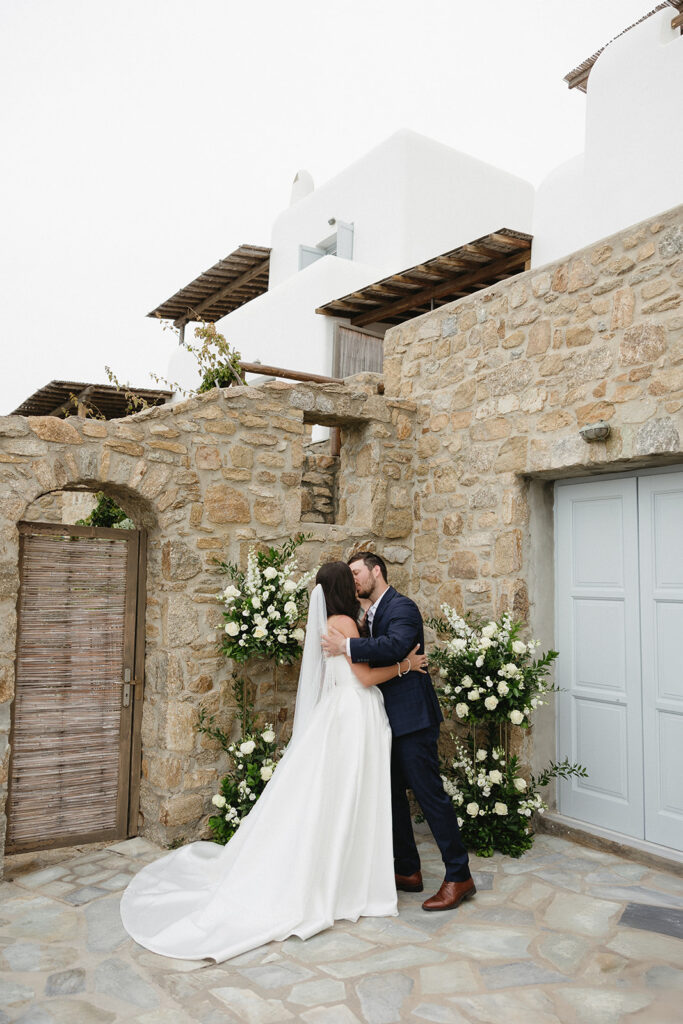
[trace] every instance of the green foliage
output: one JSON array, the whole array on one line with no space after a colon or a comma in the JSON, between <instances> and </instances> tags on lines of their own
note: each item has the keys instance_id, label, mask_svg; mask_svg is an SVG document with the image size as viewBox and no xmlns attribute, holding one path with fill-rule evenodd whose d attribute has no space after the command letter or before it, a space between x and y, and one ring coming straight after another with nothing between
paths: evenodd
<instances>
[{"instance_id":1,"label":"green foliage","mask_svg":"<svg viewBox=\"0 0 683 1024\"><path fill-rule=\"evenodd\" d=\"M506 855L517 858L532 847L533 841L532 815L543 813L547 806L538 790L555 777L587 777L586 769L579 765L572 765L566 760L560 763L551 762L539 776L526 780L521 773L518 758L514 755L507 757L503 747L479 748L470 740L469 750L461 743L456 743L456 758L444 765L442 777L445 789L454 804L464 843L480 857L489 857L497 850Z\"/></svg>"},{"instance_id":2,"label":"green foliage","mask_svg":"<svg viewBox=\"0 0 683 1024\"><path fill-rule=\"evenodd\" d=\"M430 661L438 666L442 682L437 691L441 705L447 713L466 723L510 723L527 728L534 711L546 702L543 698L555 689L548 678L552 663L559 655L551 649L536 659L534 652L541 644L533 640L523 641L520 636L523 624L504 614L500 620L475 623L467 621L448 605L442 605L445 618L428 620L428 624L446 638L430 657Z\"/></svg>"},{"instance_id":3,"label":"green foliage","mask_svg":"<svg viewBox=\"0 0 683 1024\"><path fill-rule=\"evenodd\" d=\"M220 569L234 581L216 596L225 608L223 614L225 622L222 643L223 654L241 664L254 656L280 663L291 663L300 657L305 634L301 626L308 604L307 587L316 570L295 578L297 563L293 556L296 549L308 539L307 535L300 533L277 547L270 547L265 551L249 549L246 572L235 563L217 562Z\"/></svg>"},{"instance_id":4,"label":"green foliage","mask_svg":"<svg viewBox=\"0 0 683 1024\"><path fill-rule=\"evenodd\" d=\"M214 724L214 716L207 717L205 709L200 709L197 730L209 736L218 742L230 758L230 770L221 781L218 792L212 799L216 812L208 819L214 842L224 845L232 838L242 820L249 814L275 770L279 756L273 727L269 723L261 730L257 728L253 696L246 681L240 677L233 683L233 692L238 709L236 716L241 726L241 738L232 743L226 733Z\"/></svg>"},{"instance_id":5,"label":"green foliage","mask_svg":"<svg viewBox=\"0 0 683 1024\"><path fill-rule=\"evenodd\" d=\"M121 529L135 529L134 523L130 520L125 512L118 506L114 500L108 497L102 492L97 492L98 502L89 515L82 519L76 521L76 525L99 527L105 527Z\"/></svg>"},{"instance_id":6,"label":"green foliage","mask_svg":"<svg viewBox=\"0 0 683 1024\"><path fill-rule=\"evenodd\" d=\"M233 385L245 385L246 381L241 369L241 354L230 347L224 336L217 331L214 323L202 323L196 327L194 332L198 345L186 344L187 349L195 355L202 380L196 393L204 393L215 387L227 387Z\"/></svg>"}]
</instances>

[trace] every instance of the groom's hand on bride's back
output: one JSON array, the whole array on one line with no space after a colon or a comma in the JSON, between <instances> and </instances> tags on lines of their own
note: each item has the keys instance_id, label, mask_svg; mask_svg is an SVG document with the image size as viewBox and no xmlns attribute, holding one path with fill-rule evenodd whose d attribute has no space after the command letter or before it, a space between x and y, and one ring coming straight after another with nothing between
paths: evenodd
<instances>
[{"instance_id":1,"label":"groom's hand on bride's back","mask_svg":"<svg viewBox=\"0 0 683 1024\"><path fill-rule=\"evenodd\" d=\"M334 627L330 626L327 633L322 635L322 643L323 651L329 656L346 655L346 636Z\"/></svg>"}]
</instances>

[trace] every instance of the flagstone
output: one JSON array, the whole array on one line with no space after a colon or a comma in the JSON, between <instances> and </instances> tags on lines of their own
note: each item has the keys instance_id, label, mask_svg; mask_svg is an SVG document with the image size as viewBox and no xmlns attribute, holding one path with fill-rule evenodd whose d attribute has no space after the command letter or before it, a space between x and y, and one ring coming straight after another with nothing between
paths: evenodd
<instances>
[{"instance_id":1,"label":"flagstone","mask_svg":"<svg viewBox=\"0 0 683 1024\"><path fill-rule=\"evenodd\" d=\"M113 891L120 891L126 888L134 875L126 873L119 873L107 878L99 883L102 888L110 892Z\"/></svg>"},{"instance_id":2,"label":"flagstone","mask_svg":"<svg viewBox=\"0 0 683 1024\"><path fill-rule=\"evenodd\" d=\"M480 990L481 985L477 973L469 962L449 962L422 967L419 974L420 990L423 995L457 993Z\"/></svg>"},{"instance_id":3,"label":"flagstone","mask_svg":"<svg viewBox=\"0 0 683 1024\"><path fill-rule=\"evenodd\" d=\"M131 941L121 922L119 908L120 900L116 895L87 905L84 909L87 927L86 949L93 952L110 952L116 949L126 942Z\"/></svg>"},{"instance_id":4,"label":"flagstone","mask_svg":"<svg viewBox=\"0 0 683 1024\"><path fill-rule=\"evenodd\" d=\"M512 902L519 906L535 908L547 901L554 895L555 891L553 887L543 882L532 879L521 889L515 893Z\"/></svg>"},{"instance_id":5,"label":"flagstone","mask_svg":"<svg viewBox=\"0 0 683 1024\"><path fill-rule=\"evenodd\" d=\"M452 1007L434 1003L421 1003L411 1011L411 1015L420 1019L441 1024L468 1024L468 1020Z\"/></svg>"},{"instance_id":6,"label":"flagstone","mask_svg":"<svg viewBox=\"0 0 683 1024\"><path fill-rule=\"evenodd\" d=\"M305 941L297 938L286 939L281 948L283 953L298 960L314 963L324 963L372 952L373 946L359 938L342 933L336 933L328 931Z\"/></svg>"},{"instance_id":7,"label":"flagstone","mask_svg":"<svg viewBox=\"0 0 683 1024\"><path fill-rule=\"evenodd\" d=\"M587 936L605 936L610 932L621 907L619 903L601 900L579 895L571 896L565 893L557 893L543 914L543 918L550 927L569 930Z\"/></svg>"},{"instance_id":8,"label":"flagstone","mask_svg":"<svg viewBox=\"0 0 683 1024\"><path fill-rule=\"evenodd\" d=\"M268 989L273 989L293 985L298 982L304 981L313 977L313 972L306 968L293 964L271 964L262 966L239 969L239 973L246 978L256 987Z\"/></svg>"},{"instance_id":9,"label":"flagstone","mask_svg":"<svg viewBox=\"0 0 683 1024\"><path fill-rule=\"evenodd\" d=\"M620 862L589 872L585 877L586 882L592 884L624 885L627 881L631 883L641 881L648 872L648 868L640 864L625 862Z\"/></svg>"},{"instance_id":10,"label":"flagstone","mask_svg":"<svg viewBox=\"0 0 683 1024\"><path fill-rule=\"evenodd\" d=\"M661 988L667 991L683 991L683 971L667 965L658 965L649 969L645 974L644 979L647 984L653 987Z\"/></svg>"},{"instance_id":11,"label":"flagstone","mask_svg":"<svg viewBox=\"0 0 683 1024\"><path fill-rule=\"evenodd\" d=\"M475 920L480 923L491 923L508 925L512 927L533 927L535 923L535 918L532 911L519 909L505 905L481 905L481 900L476 898L464 904L460 909L461 920Z\"/></svg>"},{"instance_id":12,"label":"flagstone","mask_svg":"<svg viewBox=\"0 0 683 1024\"><path fill-rule=\"evenodd\" d=\"M430 963L446 960L446 954L430 949L408 945L393 948L369 955L361 960L349 960L331 963L322 966L322 970L336 978L348 978L375 973L379 971L415 967Z\"/></svg>"},{"instance_id":13,"label":"flagstone","mask_svg":"<svg viewBox=\"0 0 683 1024\"><path fill-rule=\"evenodd\" d=\"M373 943L388 944L408 942L413 943L422 943L428 940L430 932L428 927L422 927L422 918L433 919L436 915L421 911L421 904L418 904L419 910L419 917L417 912L401 907L400 918L361 918L354 929L365 939ZM420 928L413 927L412 922L420 923Z\"/></svg>"},{"instance_id":14,"label":"flagstone","mask_svg":"<svg viewBox=\"0 0 683 1024\"><path fill-rule=\"evenodd\" d=\"M620 925L658 933L683 939L683 910L667 907L656 906L640 903L628 903L619 920Z\"/></svg>"},{"instance_id":15,"label":"flagstone","mask_svg":"<svg viewBox=\"0 0 683 1024\"><path fill-rule=\"evenodd\" d=\"M322 1004L337 1002L345 998L346 990L343 981L327 978L295 984L287 998L287 1002L308 1006L316 1006Z\"/></svg>"},{"instance_id":16,"label":"flagstone","mask_svg":"<svg viewBox=\"0 0 683 1024\"><path fill-rule=\"evenodd\" d=\"M591 948L585 939L580 939L567 933L547 932L542 934L537 944L538 953L560 971L570 974L574 973L585 956Z\"/></svg>"},{"instance_id":17,"label":"flagstone","mask_svg":"<svg viewBox=\"0 0 683 1024\"><path fill-rule=\"evenodd\" d=\"M307 1024L360 1024L360 1020L352 1011L348 1006L342 1005L337 1006L315 1008L301 1014L301 1019L307 1022Z\"/></svg>"},{"instance_id":18,"label":"flagstone","mask_svg":"<svg viewBox=\"0 0 683 1024\"><path fill-rule=\"evenodd\" d=\"M467 1015L467 1019L481 1024L544 1024L568 1024L567 1018L562 1019L557 1013L553 1002L544 991L529 989L518 989L513 992L497 993L450 998L448 1002Z\"/></svg>"},{"instance_id":19,"label":"flagstone","mask_svg":"<svg viewBox=\"0 0 683 1024\"><path fill-rule=\"evenodd\" d=\"M67 873L68 869L63 863L52 867L46 868L17 876L15 880L20 886L32 889L40 888L44 884L57 880Z\"/></svg>"},{"instance_id":20,"label":"flagstone","mask_svg":"<svg viewBox=\"0 0 683 1024\"><path fill-rule=\"evenodd\" d=\"M132 951L135 960L142 967L165 972L190 973L196 971L207 965L211 961L203 960L188 960L166 957L147 951L136 945Z\"/></svg>"},{"instance_id":21,"label":"flagstone","mask_svg":"<svg viewBox=\"0 0 683 1024\"><path fill-rule=\"evenodd\" d=\"M647 904L658 907L683 908L683 897L662 893L650 888L639 886L622 885L621 886L613 885L593 885L587 891L592 895L599 898Z\"/></svg>"},{"instance_id":22,"label":"flagstone","mask_svg":"<svg viewBox=\"0 0 683 1024\"><path fill-rule=\"evenodd\" d=\"M143 978L128 963L116 958L111 958L100 963L96 968L94 974L94 981L96 990L102 993L122 1000L145 1009L155 1008L159 1002L159 995L153 986Z\"/></svg>"},{"instance_id":23,"label":"flagstone","mask_svg":"<svg viewBox=\"0 0 683 1024\"><path fill-rule=\"evenodd\" d=\"M481 967L480 972L481 976L487 989L495 989L534 985L540 985L560 983L569 980L565 974L549 970L533 962L525 961Z\"/></svg>"},{"instance_id":24,"label":"flagstone","mask_svg":"<svg viewBox=\"0 0 683 1024\"><path fill-rule=\"evenodd\" d=\"M81 968L74 968L69 970L59 972L52 974L47 978L45 990L45 995L49 996L77 994L85 990L85 970Z\"/></svg>"},{"instance_id":25,"label":"flagstone","mask_svg":"<svg viewBox=\"0 0 683 1024\"><path fill-rule=\"evenodd\" d=\"M0 961L0 965L4 969L19 972L32 972L56 970L74 963L77 958L77 950L73 947L62 947L31 942L13 942L4 949Z\"/></svg>"},{"instance_id":26,"label":"flagstone","mask_svg":"<svg viewBox=\"0 0 683 1024\"><path fill-rule=\"evenodd\" d=\"M48 1002L34 1005L17 1019L15 1024L109 1024L116 1020L116 1014L84 1000L58 999L53 999Z\"/></svg>"},{"instance_id":27,"label":"flagstone","mask_svg":"<svg viewBox=\"0 0 683 1024\"><path fill-rule=\"evenodd\" d=\"M187 1013L183 1010L178 1010L171 1008L165 1007L157 1010L148 1011L134 1018L135 1024L189 1024ZM222 1021L226 1020L223 1016Z\"/></svg>"},{"instance_id":28,"label":"flagstone","mask_svg":"<svg viewBox=\"0 0 683 1024\"><path fill-rule=\"evenodd\" d=\"M554 887L570 891L574 893L579 893L583 892L584 885L582 876L578 874L572 874L560 867L552 870L548 868L539 870L535 873L537 878L542 880L550 884Z\"/></svg>"},{"instance_id":29,"label":"flagstone","mask_svg":"<svg viewBox=\"0 0 683 1024\"><path fill-rule=\"evenodd\" d=\"M211 994L225 1004L235 1016L249 1024L276 1024L281 1021L293 1019L294 1015L286 1009L280 1000L266 999L246 989L241 989L233 987L211 988Z\"/></svg>"},{"instance_id":30,"label":"flagstone","mask_svg":"<svg viewBox=\"0 0 683 1024\"><path fill-rule=\"evenodd\" d=\"M683 943L678 939L650 932L628 929L620 929L615 937L606 944L608 948L628 958L650 962L661 960L671 966L683 967Z\"/></svg>"},{"instance_id":31,"label":"flagstone","mask_svg":"<svg viewBox=\"0 0 683 1024\"><path fill-rule=\"evenodd\" d=\"M359 998L363 1015L369 1024L393 1024L401 1019L401 1008L406 998L412 991L414 984L413 979L402 973L387 973L366 977L356 985L356 992Z\"/></svg>"},{"instance_id":32,"label":"flagstone","mask_svg":"<svg viewBox=\"0 0 683 1024\"><path fill-rule=\"evenodd\" d=\"M138 836L112 845L107 848L109 852L119 853L128 857L138 858L142 856L150 856L159 857L164 855L167 851L163 851L159 847L140 836Z\"/></svg>"},{"instance_id":33,"label":"flagstone","mask_svg":"<svg viewBox=\"0 0 683 1024\"><path fill-rule=\"evenodd\" d=\"M102 896L106 896L109 892L105 889L97 886L86 886L76 890L65 897L65 900L74 906L80 906L90 902Z\"/></svg>"},{"instance_id":34,"label":"flagstone","mask_svg":"<svg viewBox=\"0 0 683 1024\"><path fill-rule=\"evenodd\" d=\"M622 988L616 989L574 987L557 989L556 994L570 1006L581 1024L619 1024L625 1014L633 1013L649 1005L652 1001L652 995L646 992L628 991Z\"/></svg>"},{"instance_id":35,"label":"flagstone","mask_svg":"<svg viewBox=\"0 0 683 1024\"><path fill-rule=\"evenodd\" d=\"M458 929L451 935L440 937L439 946L472 959L501 959L509 957L516 959L529 957L528 949L533 933L499 926L480 926L470 925Z\"/></svg>"},{"instance_id":36,"label":"flagstone","mask_svg":"<svg viewBox=\"0 0 683 1024\"><path fill-rule=\"evenodd\" d=\"M0 1005L9 1006L14 1006L33 998L35 994L34 989L22 984L17 983L7 979L0 978Z\"/></svg>"},{"instance_id":37,"label":"flagstone","mask_svg":"<svg viewBox=\"0 0 683 1024\"><path fill-rule=\"evenodd\" d=\"M51 942L68 941L73 939L78 929L78 917L75 909L67 908L51 899L44 897L38 897L23 905L19 904L15 909L19 912L7 928L8 933L17 938L33 938Z\"/></svg>"}]
</instances>

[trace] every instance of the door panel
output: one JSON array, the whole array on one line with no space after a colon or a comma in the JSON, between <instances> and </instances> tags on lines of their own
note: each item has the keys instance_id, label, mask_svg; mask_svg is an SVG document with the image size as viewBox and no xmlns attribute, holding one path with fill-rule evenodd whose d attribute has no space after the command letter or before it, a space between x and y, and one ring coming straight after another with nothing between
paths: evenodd
<instances>
[{"instance_id":1,"label":"door panel","mask_svg":"<svg viewBox=\"0 0 683 1024\"><path fill-rule=\"evenodd\" d=\"M566 815L640 838L644 837L643 806L640 657L639 634L637 487L635 478L556 486L556 560L558 641L560 656L558 661L559 705L559 756L582 763L588 770L588 779L561 780L558 789L560 811Z\"/></svg>"},{"instance_id":2,"label":"door panel","mask_svg":"<svg viewBox=\"0 0 683 1024\"><path fill-rule=\"evenodd\" d=\"M645 837L650 841L683 850L683 472L639 478L640 512L641 607L643 695L643 725L645 757Z\"/></svg>"},{"instance_id":3,"label":"door panel","mask_svg":"<svg viewBox=\"0 0 683 1024\"><path fill-rule=\"evenodd\" d=\"M139 532L33 524L20 524L21 535L16 684L12 726L7 848L11 852L126 836L128 831L133 699L122 685L127 667L134 679Z\"/></svg>"}]
</instances>

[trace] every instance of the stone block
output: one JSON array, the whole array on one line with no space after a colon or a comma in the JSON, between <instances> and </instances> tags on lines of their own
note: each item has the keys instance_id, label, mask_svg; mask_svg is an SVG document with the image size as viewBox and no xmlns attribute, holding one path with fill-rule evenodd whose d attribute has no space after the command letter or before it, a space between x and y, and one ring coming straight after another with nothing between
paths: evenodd
<instances>
[{"instance_id":1,"label":"stone block","mask_svg":"<svg viewBox=\"0 0 683 1024\"><path fill-rule=\"evenodd\" d=\"M155 754L151 754L143 760L143 775L151 785L165 792L175 789L179 786L182 779L183 767L182 761L176 758Z\"/></svg>"},{"instance_id":2,"label":"stone block","mask_svg":"<svg viewBox=\"0 0 683 1024\"><path fill-rule=\"evenodd\" d=\"M232 467L239 468L252 468L254 459L254 453L252 448L246 445L240 444L234 444L230 446L229 455L229 462ZM284 465L284 459L268 452L260 454L259 459L263 464L280 468Z\"/></svg>"},{"instance_id":3,"label":"stone block","mask_svg":"<svg viewBox=\"0 0 683 1024\"><path fill-rule=\"evenodd\" d=\"M636 435L634 447L634 455L642 455L681 451L680 435L672 419L668 417L647 420L639 429Z\"/></svg>"},{"instance_id":4,"label":"stone block","mask_svg":"<svg viewBox=\"0 0 683 1024\"><path fill-rule=\"evenodd\" d=\"M649 362L663 354L666 348L666 341L664 329L660 324L636 324L625 330L619 349L620 361L626 365Z\"/></svg>"},{"instance_id":5,"label":"stone block","mask_svg":"<svg viewBox=\"0 0 683 1024\"><path fill-rule=\"evenodd\" d=\"M51 416L28 417L28 426L40 439L56 443L78 445L83 444L83 439L81 435L69 419L62 419Z\"/></svg>"},{"instance_id":6,"label":"stone block","mask_svg":"<svg viewBox=\"0 0 683 1024\"><path fill-rule=\"evenodd\" d=\"M573 326L566 329L566 344L568 348L573 348L590 344L593 337L593 332L588 326Z\"/></svg>"},{"instance_id":7,"label":"stone block","mask_svg":"<svg viewBox=\"0 0 683 1024\"><path fill-rule=\"evenodd\" d=\"M177 581L190 579L197 575L202 569L202 563L200 558L184 543L178 540L164 542L162 549L162 574L166 579Z\"/></svg>"},{"instance_id":8,"label":"stone block","mask_svg":"<svg viewBox=\"0 0 683 1024\"><path fill-rule=\"evenodd\" d=\"M526 454L527 450L527 436L516 436L507 439L500 447L498 453L495 464L495 468L497 472L522 472L527 466Z\"/></svg>"},{"instance_id":9,"label":"stone block","mask_svg":"<svg viewBox=\"0 0 683 1024\"><path fill-rule=\"evenodd\" d=\"M384 536L388 539L396 539L407 537L411 532L413 524L413 519L411 510L407 508L398 508L392 505L387 510L384 519Z\"/></svg>"},{"instance_id":10,"label":"stone block","mask_svg":"<svg viewBox=\"0 0 683 1024\"><path fill-rule=\"evenodd\" d=\"M205 507L208 521L215 523L229 523L233 522L246 523L251 522L251 513L248 500L242 492L225 484L217 483L208 486L205 495Z\"/></svg>"},{"instance_id":11,"label":"stone block","mask_svg":"<svg viewBox=\"0 0 683 1024\"><path fill-rule=\"evenodd\" d=\"M174 752L189 752L194 749L196 736L195 726L197 722L197 709L195 705L186 702L170 701L167 708L164 736L164 746L166 750Z\"/></svg>"},{"instance_id":12,"label":"stone block","mask_svg":"<svg viewBox=\"0 0 683 1024\"><path fill-rule=\"evenodd\" d=\"M453 555L449 562L449 574L454 577L461 579L473 579L477 577L478 573L479 560L476 554L470 551L464 550L460 550Z\"/></svg>"},{"instance_id":13,"label":"stone block","mask_svg":"<svg viewBox=\"0 0 683 1024\"><path fill-rule=\"evenodd\" d=\"M576 414L579 427L604 420L608 420L613 417L615 410L614 405L609 402L603 401L597 401L577 408Z\"/></svg>"},{"instance_id":14,"label":"stone block","mask_svg":"<svg viewBox=\"0 0 683 1024\"><path fill-rule=\"evenodd\" d=\"M169 646L176 647L189 644L198 639L199 631L196 609L189 597L182 593L175 593L168 596L167 625L166 639Z\"/></svg>"},{"instance_id":15,"label":"stone block","mask_svg":"<svg viewBox=\"0 0 683 1024\"><path fill-rule=\"evenodd\" d=\"M275 497L261 497L254 500L254 516L257 521L265 525L272 526L278 526L282 522L283 516L283 511L281 503L279 499Z\"/></svg>"},{"instance_id":16,"label":"stone block","mask_svg":"<svg viewBox=\"0 0 683 1024\"><path fill-rule=\"evenodd\" d=\"M519 570L522 563L522 536L519 528L497 536L494 547L494 574L499 575L508 575Z\"/></svg>"},{"instance_id":17,"label":"stone block","mask_svg":"<svg viewBox=\"0 0 683 1024\"><path fill-rule=\"evenodd\" d=\"M202 445L197 448L195 455L195 462L198 469L203 470L215 470L220 468L222 464L220 452L218 448L214 446L208 446Z\"/></svg>"}]
</instances>

